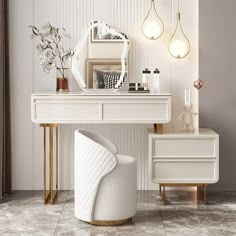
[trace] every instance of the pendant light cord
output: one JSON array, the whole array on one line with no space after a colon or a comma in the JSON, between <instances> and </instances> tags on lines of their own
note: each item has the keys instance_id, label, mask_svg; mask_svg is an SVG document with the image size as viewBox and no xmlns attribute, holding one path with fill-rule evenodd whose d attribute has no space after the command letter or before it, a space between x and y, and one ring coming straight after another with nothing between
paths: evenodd
<instances>
[{"instance_id":1,"label":"pendant light cord","mask_svg":"<svg viewBox=\"0 0 236 236\"><path fill-rule=\"evenodd\" d=\"M180 22L180 0L178 0L178 8L177 17L177 21Z\"/></svg>"}]
</instances>

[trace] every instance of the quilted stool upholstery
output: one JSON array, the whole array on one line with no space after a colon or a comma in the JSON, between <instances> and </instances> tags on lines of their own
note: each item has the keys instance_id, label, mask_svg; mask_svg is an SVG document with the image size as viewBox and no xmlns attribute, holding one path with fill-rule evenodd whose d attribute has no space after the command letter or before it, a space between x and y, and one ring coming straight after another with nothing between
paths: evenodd
<instances>
[{"instance_id":1,"label":"quilted stool upholstery","mask_svg":"<svg viewBox=\"0 0 236 236\"><path fill-rule=\"evenodd\" d=\"M132 157L123 155L117 155L117 149L115 145L102 136L82 130L76 130L75 133L75 210L75 216L81 220L95 224L102 225L115 225L125 222L136 214L136 159Z\"/></svg>"}]
</instances>

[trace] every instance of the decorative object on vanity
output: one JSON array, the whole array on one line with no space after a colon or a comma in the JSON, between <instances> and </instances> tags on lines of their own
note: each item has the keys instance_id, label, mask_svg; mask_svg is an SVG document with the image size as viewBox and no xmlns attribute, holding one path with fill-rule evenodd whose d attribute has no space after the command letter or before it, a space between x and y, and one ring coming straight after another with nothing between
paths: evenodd
<instances>
[{"instance_id":1,"label":"decorative object on vanity","mask_svg":"<svg viewBox=\"0 0 236 236\"><path fill-rule=\"evenodd\" d=\"M69 35L65 33L65 28L57 28L48 23L48 24L41 29L41 30L34 26L30 26L32 30L33 36L39 39L41 41L37 45L37 49L40 54L40 68L43 72L48 73L53 69L56 69L57 73L57 86L56 90L60 92L69 92L68 83L68 79L67 75L68 73L67 62L69 58L73 55L73 51L70 49L65 50L61 43L64 38L69 38Z\"/></svg>"},{"instance_id":2,"label":"decorative object on vanity","mask_svg":"<svg viewBox=\"0 0 236 236\"><path fill-rule=\"evenodd\" d=\"M156 68L153 73L153 80L150 86L151 92L160 92L160 72L158 68Z\"/></svg>"},{"instance_id":3,"label":"decorative object on vanity","mask_svg":"<svg viewBox=\"0 0 236 236\"><path fill-rule=\"evenodd\" d=\"M145 19L144 20L142 27L142 30L145 37L151 40L155 40L161 37L164 31L164 26L163 22L157 13L155 5L154 0L151 0L151 5L148 13Z\"/></svg>"},{"instance_id":4,"label":"decorative object on vanity","mask_svg":"<svg viewBox=\"0 0 236 236\"><path fill-rule=\"evenodd\" d=\"M203 86L203 81L199 79L195 81L193 85L196 89L200 90Z\"/></svg>"},{"instance_id":5,"label":"decorative object on vanity","mask_svg":"<svg viewBox=\"0 0 236 236\"><path fill-rule=\"evenodd\" d=\"M144 88L144 90L149 90L149 84L148 84L150 80L151 72L147 67L144 71L143 69L142 76L142 81Z\"/></svg>"},{"instance_id":6,"label":"decorative object on vanity","mask_svg":"<svg viewBox=\"0 0 236 236\"><path fill-rule=\"evenodd\" d=\"M104 22L100 21L94 21L88 26L82 34L81 38L74 50L74 54L72 57L72 72L81 89L85 92L89 92L98 90L106 92L116 91L121 88L127 79L128 71L127 59L129 46L129 41L126 35L113 28L109 26ZM101 39L104 43L95 43ZM108 42L113 42L112 44Z\"/></svg>"},{"instance_id":7,"label":"decorative object on vanity","mask_svg":"<svg viewBox=\"0 0 236 236\"><path fill-rule=\"evenodd\" d=\"M174 33L170 39L168 48L170 53L174 58L181 59L185 57L189 54L190 50L190 43L187 37L183 31L181 23L181 16L179 6L179 0L178 1L178 5L177 20L177 24Z\"/></svg>"},{"instance_id":8,"label":"decorative object on vanity","mask_svg":"<svg viewBox=\"0 0 236 236\"><path fill-rule=\"evenodd\" d=\"M207 203L206 198L206 189L207 185L217 183L219 179L219 135L210 129L199 129L199 131L194 133L184 132L172 132L159 135L150 130L149 135L149 162L150 178L153 183L159 183L161 195L163 201L165 201L165 188L170 186L181 187L189 187L196 186L199 193L199 188L204 187L204 196L203 200L205 204ZM162 191L161 187L163 187L164 191Z\"/></svg>"},{"instance_id":9,"label":"decorative object on vanity","mask_svg":"<svg viewBox=\"0 0 236 236\"><path fill-rule=\"evenodd\" d=\"M132 218L136 213L136 184L136 159L129 156L117 155L118 151L116 146L104 137L84 130L77 130L75 133L75 150L74 154L75 172L74 178L75 186L75 216L81 220L96 225L110 226L111 225L118 225L130 222Z\"/></svg>"},{"instance_id":10,"label":"decorative object on vanity","mask_svg":"<svg viewBox=\"0 0 236 236\"><path fill-rule=\"evenodd\" d=\"M195 113L192 111L193 107L191 103L191 94L190 90L185 90L185 99L184 108L184 112L179 115L179 120L182 120L183 124L182 125L182 131L194 131L193 120L193 115L198 115L198 113Z\"/></svg>"},{"instance_id":11,"label":"decorative object on vanity","mask_svg":"<svg viewBox=\"0 0 236 236\"><path fill-rule=\"evenodd\" d=\"M69 68L56 68L57 78L56 91L59 92L69 92L69 86L68 82L69 74Z\"/></svg>"},{"instance_id":12,"label":"decorative object on vanity","mask_svg":"<svg viewBox=\"0 0 236 236\"><path fill-rule=\"evenodd\" d=\"M135 83L129 83L129 88L128 93L147 93L151 92L147 89L145 91L145 86L144 88L143 83L141 87L141 83L139 83L133 82Z\"/></svg>"},{"instance_id":13,"label":"decorative object on vanity","mask_svg":"<svg viewBox=\"0 0 236 236\"><path fill-rule=\"evenodd\" d=\"M131 91L138 91L140 89L141 85L141 83L137 83L133 82L135 83L129 83L129 91L128 89L129 93Z\"/></svg>"},{"instance_id":14,"label":"decorative object on vanity","mask_svg":"<svg viewBox=\"0 0 236 236\"><path fill-rule=\"evenodd\" d=\"M86 62L86 66L87 70L86 72L87 84L89 88L104 89L115 89L115 86L120 78L121 72L121 66L120 59L87 59ZM120 85L119 88L123 85L126 80L127 74L127 72L126 72Z\"/></svg>"}]
</instances>

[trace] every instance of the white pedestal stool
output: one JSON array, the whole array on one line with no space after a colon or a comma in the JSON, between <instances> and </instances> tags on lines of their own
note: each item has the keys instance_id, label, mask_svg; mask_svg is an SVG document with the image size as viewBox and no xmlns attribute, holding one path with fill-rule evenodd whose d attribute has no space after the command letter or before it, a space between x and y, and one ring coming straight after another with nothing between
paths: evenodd
<instances>
[{"instance_id":1,"label":"white pedestal stool","mask_svg":"<svg viewBox=\"0 0 236 236\"><path fill-rule=\"evenodd\" d=\"M128 222L136 213L136 159L132 157L123 155L117 155L117 149L115 145L102 136L87 131L77 130L75 132L75 170L75 216L81 220L97 225L116 225Z\"/></svg>"}]
</instances>

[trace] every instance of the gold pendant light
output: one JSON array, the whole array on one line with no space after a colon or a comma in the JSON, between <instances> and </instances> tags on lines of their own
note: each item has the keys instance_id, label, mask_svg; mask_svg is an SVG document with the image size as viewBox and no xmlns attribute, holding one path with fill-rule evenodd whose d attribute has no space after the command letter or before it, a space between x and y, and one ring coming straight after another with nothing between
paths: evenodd
<instances>
[{"instance_id":1,"label":"gold pendant light","mask_svg":"<svg viewBox=\"0 0 236 236\"><path fill-rule=\"evenodd\" d=\"M163 22L159 16L158 15L155 6L154 0L151 0L151 5L148 13L145 19L144 20L142 27L143 35L144 33L145 37L151 40L155 40L161 37L164 31L164 26Z\"/></svg>"},{"instance_id":2,"label":"gold pendant light","mask_svg":"<svg viewBox=\"0 0 236 236\"><path fill-rule=\"evenodd\" d=\"M175 30L175 31L169 42L169 47L168 45L169 52L174 58L181 59L185 57L189 54L190 50L190 43L188 39L184 33L182 28L181 21L181 17L179 9L179 0L178 1L178 5L177 20L177 24Z\"/></svg>"}]
</instances>

